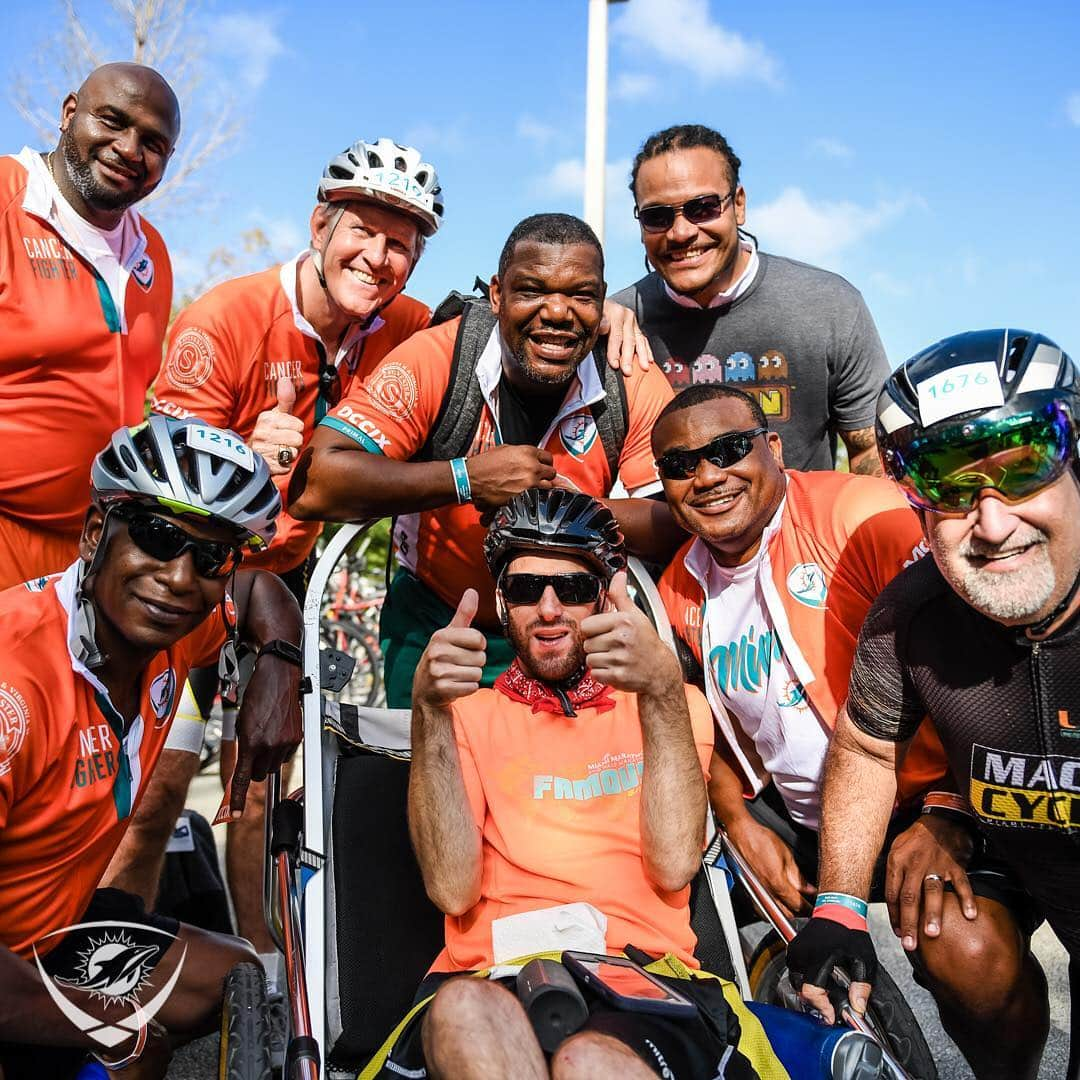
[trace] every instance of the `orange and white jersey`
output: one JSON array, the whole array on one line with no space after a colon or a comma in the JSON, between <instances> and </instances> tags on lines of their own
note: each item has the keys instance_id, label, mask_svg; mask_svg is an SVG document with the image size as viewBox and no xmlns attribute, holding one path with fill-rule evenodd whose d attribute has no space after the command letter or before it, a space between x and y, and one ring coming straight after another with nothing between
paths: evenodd
<instances>
[{"instance_id":1,"label":"orange and white jersey","mask_svg":"<svg viewBox=\"0 0 1080 1080\"><path fill-rule=\"evenodd\" d=\"M121 222L118 259L102 232L83 222L64 200L40 154L27 148L16 156L0 157L0 420L5 452L0 458L0 514L28 526L70 535L79 533L89 501L89 475L93 457L106 446L114 429L143 420L147 391L160 364L172 295L172 272L162 237L132 209Z\"/></svg>"},{"instance_id":2,"label":"orange and white jersey","mask_svg":"<svg viewBox=\"0 0 1080 1080\"><path fill-rule=\"evenodd\" d=\"M28 958L32 944L47 933L75 923L83 913L125 831L163 747L189 668L213 663L226 638L224 615L216 608L195 631L152 659L143 673L139 715L126 727L103 684L78 660L75 595L79 563L62 573L0 592L0 944Z\"/></svg>"},{"instance_id":3,"label":"orange and white jersey","mask_svg":"<svg viewBox=\"0 0 1080 1080\"><path fill-rule=\"evenodd\" d=\"M217 427L230 429L249 441L260 413L276 408L278 379L291 378L297 393L293 414L303 420L305 445L317 422L321 340L296 303L297 268L307 252L279 266L220 284L183 310L170 331L167 353L155 386L152 410L181 419L196 416ZM357 325L346 335L335 357L326 359L338 367L344 390L355 377L370 371L396 346L429 323L428 307L401 293L367 326ZM318 522L301 522L284 513L278 519L278 532L268 551L245 557L245 566L284 572L303 562L323 526ZM276 480L285 503L290 474Z\"/></svg>"},{"instance_id":4,"label":"orange and white jersey","mask_svg":"<svg viewBox=\"0 0 1080 1080\"><path fill-rule=\"evenodd\" d=\"M394 351L368 375L354 382L346 398L321 423L352 439L365 450L406 461L418 453L435 427L450 381L459 318L419 333ZM473 504L451 505L398 518L394 539L400 561L453 608L467 586L477 588L481 596L480 621L494 623L493 585L481 552L485 529ZM558 411L538 445L550 452L561 480L594 497L607 496L615 481L589 407L605 397L591 354L581 362ZM652 425L673 394L663 374L654 365L646 373L638 369L626 380L627 434L619 461L619 475L630 496L647 496L661 489L650 444ZM496 326L477 362L476 374L486 403L468 456L473 456L500 444L498 391L502 370L502 339Z\"/></svg>"}]
</instances>

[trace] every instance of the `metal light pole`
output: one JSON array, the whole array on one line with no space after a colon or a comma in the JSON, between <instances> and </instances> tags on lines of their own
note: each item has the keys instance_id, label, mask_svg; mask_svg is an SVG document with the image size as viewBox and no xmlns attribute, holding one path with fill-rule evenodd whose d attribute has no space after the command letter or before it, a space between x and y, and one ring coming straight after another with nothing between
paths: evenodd
<instances>
[{"instance_id":1,"label":"metal light pole","mask_svg":"<svg viewBox=\"0 0 1080 1080\"><path fill-rule=\"evenodd\" d=\"M604 237L605 175L607 102L608 4L625 0L589 0L588 18L586 108L584 217L602 242Z\"/></svg>"}]
</instances>

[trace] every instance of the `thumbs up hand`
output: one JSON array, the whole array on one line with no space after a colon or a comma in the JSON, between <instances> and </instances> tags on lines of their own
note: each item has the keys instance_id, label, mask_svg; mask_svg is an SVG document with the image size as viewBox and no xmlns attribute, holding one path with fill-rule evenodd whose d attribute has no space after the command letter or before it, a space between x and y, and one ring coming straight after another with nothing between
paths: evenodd
<instances>
[{"instance_id":1,"label":"thumbs up hand","mask_svg":"<svg viewBox=\"0 0 1080 1080\"><path fill-rule=\"evenodd\" d=\"M595 678L617 689L636 694L670 692L672 679L681 685L681 671L673 652L663 645L647 616L635 605L628 592L626 572L621 571L614 576L608 590L608 610L582 620L581 627L587 664Z\"/></svg>"},{"instance_id":2,"label":"thumbs up hand","mask_svg":"<svg viewBox=\"0 0 1080 1080\"><path fill-rule=\"evenodd\" d=\"M469 588L465 590L449 624L433 634L417 666L413 684L413 701L416 706L443 709L453 701L478 690L486 659L486 640L482 632L471 625L478 609L479 598L476 589Z\"/></svg>"},{"instance_id":3,"label":"thumbs up hand","mask_svg":"<svg viewBox=\"0 0 1080 1080\"><path fill-rule=\"evenodd\" d=\"M303 445L304 421L299 417L291 415L296 403L296 388L291 378L282 377L277 380L276 391L277 405L272 409L263 411L258 416L250 440L251 447L266 460L272 475L281 476L290 472Z\"/></svg>"}]
</instances>

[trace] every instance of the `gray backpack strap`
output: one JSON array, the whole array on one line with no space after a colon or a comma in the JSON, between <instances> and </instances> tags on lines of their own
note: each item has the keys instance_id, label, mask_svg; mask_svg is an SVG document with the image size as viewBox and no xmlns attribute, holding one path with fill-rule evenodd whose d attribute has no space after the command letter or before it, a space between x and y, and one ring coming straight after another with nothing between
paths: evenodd
<instances>
[{"instance_id":1,"label":"gray backpack strap","mask_svg":"<svg viewBox=\"0 0 1080 1080\"><path fill-rule=\"evenodd\" d=\"M484 401L476 375L476 365L497 321L486 300L466 298L456 338L448 388L438 415L426 442L413 460L447 461L466 455L478 430Z\"/></svg>"},{"instance_id":2,"label":"gray backpack strap","mask_svg":"<svg viewBox=\"0 0 1080 1080\"><path fill-rule=\"evenodd\" d=\"M618 477L619 463L627 435L628 425L628 408L624 376L621 371L612 369L608 364L606 351L607 337L598 338L592 352L599 379L605 390L605 398L590 407L606 457L612 482Z\"/></svg>"}]
</instances>

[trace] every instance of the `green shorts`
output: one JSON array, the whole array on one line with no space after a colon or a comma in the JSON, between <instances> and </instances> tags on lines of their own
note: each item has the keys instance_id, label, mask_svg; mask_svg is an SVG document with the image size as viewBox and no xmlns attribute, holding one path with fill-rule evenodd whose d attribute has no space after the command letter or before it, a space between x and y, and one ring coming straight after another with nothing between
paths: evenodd
<instances>
[{"instance_id":1,"label":"green shorts","mask_svg":"<svg viewBox=\"0 0 1080 1080\"><path fill-rule=\"evenodd\" d=\"M455 610L442 601L435 593L408 571L399 568L391 581L382 609L380 624L380 645L383 656L387 706L391 708L410 708L414 672L422 654L434 632L450 623ZM485 687L491 686L499 675L508 668L514 657L513 649L505 637L485 631L487 660L481 683Z\"/></svg>"}]
</instances>

